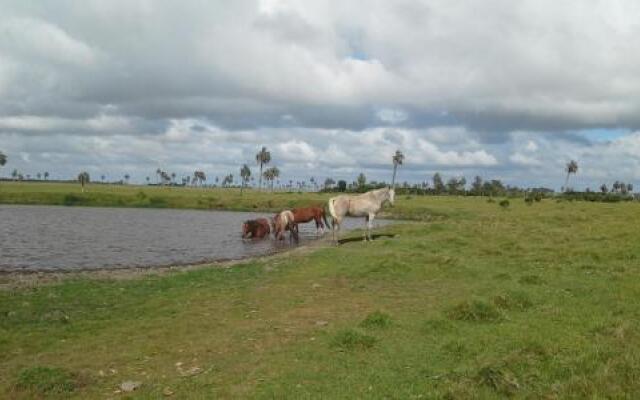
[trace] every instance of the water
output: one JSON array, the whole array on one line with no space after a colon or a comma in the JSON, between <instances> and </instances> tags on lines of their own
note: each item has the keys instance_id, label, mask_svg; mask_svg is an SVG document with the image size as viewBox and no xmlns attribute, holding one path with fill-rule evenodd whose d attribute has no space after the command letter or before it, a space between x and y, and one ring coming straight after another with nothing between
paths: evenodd
<instances>
[{"instance_id":1,"label":"water","mask_svg":"<svg viewBox=\"0 0 640 400\"><path fill-rule=\"evenodd\" d=\"M134 209L43 206L0 206L0 271L84 270L89 269L179 265L221 260L236 259L272 253L290 248L289 241L277 242L271 239L251 241L241 239L241 225L244 220L272 214L214 211ZM315 223L300 225L300 244L316 239ZM347 219L342 229L361 228L364 223L363 219ZM387 221L376 221L381 225Z\"/></svg>"}]
</instances>

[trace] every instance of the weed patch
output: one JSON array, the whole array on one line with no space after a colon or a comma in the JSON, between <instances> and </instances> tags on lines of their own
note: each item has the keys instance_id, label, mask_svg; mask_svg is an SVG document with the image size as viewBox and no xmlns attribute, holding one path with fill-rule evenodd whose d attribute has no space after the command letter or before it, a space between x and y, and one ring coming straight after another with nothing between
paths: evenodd
<instances>
[{"instance_id":1,"label":"weed patch","mask_svg":"<svg viewBox=\"0 0 640 400\"><path fill-rule=\"evenodd\" d=\"M533 304L528 295L523 292L512 291L493 297L493 304L497 307L504 310L513 310L522 311L526 310L531 307Z\"/></svg>"}]
</instances>

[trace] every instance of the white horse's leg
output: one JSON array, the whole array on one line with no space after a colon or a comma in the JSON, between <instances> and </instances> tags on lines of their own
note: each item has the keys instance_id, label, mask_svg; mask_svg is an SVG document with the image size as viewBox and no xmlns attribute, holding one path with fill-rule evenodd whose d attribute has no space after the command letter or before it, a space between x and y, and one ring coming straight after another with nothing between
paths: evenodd
<instances>
[{"instance_id":1,"label":"white horse's leg","mask_svg":"<svg viewBox=\"0 0 640 400\"><path fill-rule=\"evenodd\" d=\"M369 219L369 215L365 216L365 225L363 235L363 239L365 242L368 241L368 231Z\"/></svg>"},{"instance_id":2,"label":"white horse's leg","mask_svg":"<svg viewBox=\"0 0 640 400\"><path fill-rule=\"evenodd\" d=\"M373 228L373 221L375 217L375 215L376 214L370 213L368 217L368 221L367 232L368 232L369 240L373 240L372 238L372 234L371 232Z\"/></svg>"}]
</instances>

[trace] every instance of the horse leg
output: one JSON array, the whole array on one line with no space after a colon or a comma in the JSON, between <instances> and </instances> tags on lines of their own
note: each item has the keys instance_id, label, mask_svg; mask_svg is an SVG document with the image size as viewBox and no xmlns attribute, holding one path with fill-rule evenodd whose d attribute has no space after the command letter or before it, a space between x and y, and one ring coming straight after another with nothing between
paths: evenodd
<instances>
[{"instance_id":1,"label":"horse leg","mask_svg":"<svg viewBox=\"0 0 640 400\"><path fill-rule=\"evenodd\" d=\"M368 217L368 223L367 230L369 238L369 240L373 241L372 237L372 233L371 232L373 228L373 221L375 217L375 214L371 213L370 213Z\"/></svg>"},{"instance_id":2,"label":"horse leg","mask_svg":"<svg viewBox=\"0 0 640 400\"><path fill-rule=\"evenodd\" d=\"M363 234L363 239L365 242L368 241L368 229L369 219L369 215L365 216L365 228Z\"/></svg>"}]
</instances>

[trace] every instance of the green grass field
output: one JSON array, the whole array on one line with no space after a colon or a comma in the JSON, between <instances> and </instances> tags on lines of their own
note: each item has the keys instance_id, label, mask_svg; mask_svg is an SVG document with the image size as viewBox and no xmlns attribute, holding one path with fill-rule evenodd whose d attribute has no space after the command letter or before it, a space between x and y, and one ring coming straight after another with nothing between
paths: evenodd
<instances>
[{"instance_id":1,"label":"green grass field","mask_svg":"<svg viewBox=\"0 0 640 400\"><path fill-rule=\"evenodd\" d=\"M207 268L131 277L70 277L60 282L25 287L12 285L12 277L3 277L5 289L0 290L0 398L26 398L322 398L633 398L640 390L640 247L638 237L640 203L541 202L528 206L516 199L505 209L485 198L417 197L399 196L391 215L415 220L383 229L399 236L370 243L354 242L338 247L327 246L250 261L227 268ZM288 206L324 198L313 194L249 194L239 200L239 193L193 189L89 187L89 195L134 196L140 191L167 199L166 206L200 208L199 199L212 197L234 209ZM48 186L24 188L1 184L2 202L23 198L44 198ZM143 383L134 393L115 393L125 380ZM57 198L65 190L52 188L50 196Z\"/></svg>"}]
</instances>

